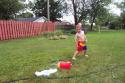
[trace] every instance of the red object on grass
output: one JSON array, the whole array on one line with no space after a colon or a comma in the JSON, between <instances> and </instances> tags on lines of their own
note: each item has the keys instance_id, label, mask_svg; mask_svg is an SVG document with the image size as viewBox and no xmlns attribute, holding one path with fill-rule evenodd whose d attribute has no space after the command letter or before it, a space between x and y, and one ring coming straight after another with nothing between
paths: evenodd
<instances>
[{"instance_id":1,"label":"red object on grass","mask_svg":"<svg viewBox=\"0 0 125 83\"><path fill-rule=\"evenodd\" d=\"M58 68L63 69L70 70L72 65L70 61L61 61L59 62L58 63Z\"/></svg>"}]
</instances>

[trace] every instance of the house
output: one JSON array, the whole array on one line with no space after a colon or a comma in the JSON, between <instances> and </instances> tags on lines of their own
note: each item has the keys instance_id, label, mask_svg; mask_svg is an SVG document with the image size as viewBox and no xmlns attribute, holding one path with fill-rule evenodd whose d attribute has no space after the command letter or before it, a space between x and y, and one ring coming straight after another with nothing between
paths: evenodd
<instances>
[{"instance_id":1,"label":"house","mask_svg":"<svg viewBox=\"0 0 125 83\"><path fill-rule=\"evenodd\" d=\"M59 26L64 25L71 25L71 23L70 22L60 21L56 21L56 23L55 21L56 25L61 25Z\"/></svg>"},{"instance_id":2,"label":"house","mask_svg":"<svg viewBox=\"0 0 125 83\"><path fill-rule=\"evenodd\" d=\"M57 27L62 29L69 30L74 29L74 24L69 23L71 22L63 21L56 21L55 23Z\"/></svg>"},{"instance_id":3,"label":"house","mask_svg":"<svg viewBox=\"0 0 125 83\"><path fill-rule=\"evenodd\" d=\"M28 22L46 22L47 20L47 18L43 16L44 17L40 17L28 18L16 18L15 21L19 21Z\"/></svg>"},{"instance_id":4,"label":"house","mask_svg":"<svg viewBox=\"0 0 125 83\"><path fill-rule=\"evenodd\" d=\"M20 3L27 4L29 3L29 0L19 0Z\"/></svg>"}]
</instances>

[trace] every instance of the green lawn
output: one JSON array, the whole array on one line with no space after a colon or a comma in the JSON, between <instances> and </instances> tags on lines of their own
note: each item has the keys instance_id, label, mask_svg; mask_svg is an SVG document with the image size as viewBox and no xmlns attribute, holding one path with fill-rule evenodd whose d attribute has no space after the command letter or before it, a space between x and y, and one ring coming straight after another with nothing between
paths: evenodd
<instances>
[{"instance_id":1,"label":"green lawn","mask_svg":"<svg viewBox=\"0 0 125 83\"><path fill-rule=\"evenodd\" d=\"M73 61L73 64L72 69L68 72L64 70L60 70L56 73L48 78L40 77L35 77L33 73L37 70L42 71L40 70L48 69L51 65L56 63L60 59L67 60L71 59L72 56L75 49L74 44L74 40L73 36L69 36L68 39L62 40L49 40L43 37L30 38L26 39L8 40L4 41L0 41L0 82L13 81L15 81L11 83L125 83L125 31L111 31L107 32L103 32L101 33L95 32L90 32L87 34L88 42L88 52L89 58L87 58L81 55L78 56L76 61Z\"/></svg>"}]
</instances>

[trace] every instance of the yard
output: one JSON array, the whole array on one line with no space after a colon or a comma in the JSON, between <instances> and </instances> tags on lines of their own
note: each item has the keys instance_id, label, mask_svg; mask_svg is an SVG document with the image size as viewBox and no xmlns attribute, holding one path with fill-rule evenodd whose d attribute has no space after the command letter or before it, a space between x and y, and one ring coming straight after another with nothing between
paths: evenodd
<instances>
[{"instance_id":1,"label":"yard","mask_svg":"<svg viewBox=\"0 0 125 83\"><path fill-rule=\"evenodd\" d=\"M73 35L68 37L68 39L60 40L48 40L48 39L44 37L40 37L24 39L10 40L0 41L0 82L6 83L10 82L15 83L125 83L125 31L109 31L105 32L100 32L102 33L94 32L90 32L87 34L88 42L87 41L88 48L88 52L89 58L87 58L81 55L78 56L76 61L73 61L73 65L70 71L67 72L66 70L60 70L56 73L52 75L48 78L42 77L36 77L34 76L34 72L38 70L41 71L50 68L51 65L54 64L60 60L67 60L71 59L75 49L74 44L74 40Z\"/></svg>"}]
</instances>

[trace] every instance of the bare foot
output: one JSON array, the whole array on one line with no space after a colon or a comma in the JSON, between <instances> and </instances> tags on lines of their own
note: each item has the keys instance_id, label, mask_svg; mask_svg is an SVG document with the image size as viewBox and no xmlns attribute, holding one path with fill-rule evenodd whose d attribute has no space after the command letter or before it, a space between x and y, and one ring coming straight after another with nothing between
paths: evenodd
<instances>
[{"instance_id":1,"label":"bare foot","mask_svg":"<svg viewBox=\"0 0 125 83\"><path fill-rule=\"evenodd\" d=\"M90 56L86 55L84 56L88 58Z\"/></svg>"},{"instance_id":2,"label":"bare foot","mask_svg":"<svg viewBox=\"0 0 125 83\"><path fill-rule=\"evenodd\" d=\"M74 58L73 56L72 60L76 60L75 56Z\"/></svg>"}]
</instances>

